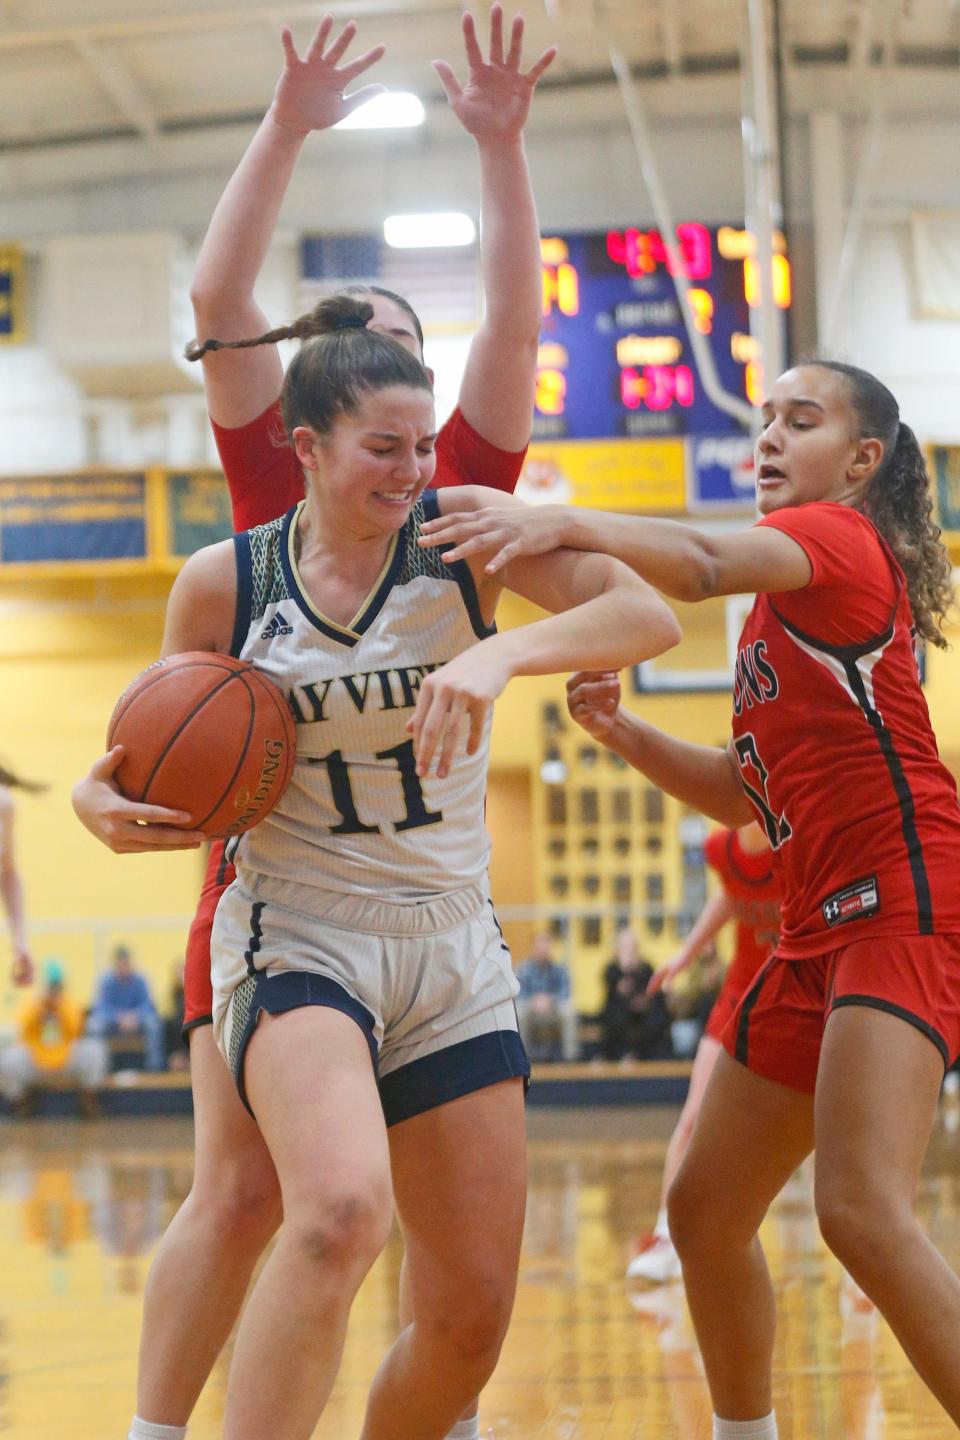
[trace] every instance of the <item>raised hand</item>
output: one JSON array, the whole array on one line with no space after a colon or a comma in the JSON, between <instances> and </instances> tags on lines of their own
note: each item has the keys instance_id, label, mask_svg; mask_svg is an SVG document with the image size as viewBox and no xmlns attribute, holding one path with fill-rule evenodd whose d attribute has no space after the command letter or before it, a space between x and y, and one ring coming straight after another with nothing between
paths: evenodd
<instances>
[{"instance_id":1,"label":"raised hand","mask_svg":"<svg viewBox=\"0 0 960 1440\"><path fill-rule=\"evenodd\" d=\"M568 710L572 718L596 739L602 740L610 733L616 720L620 704L621 690L619 678L615 672L581 672L570 676L566 683L566 694Z\"/></svg>"},{"instance_id":2,"label":"raised hand","mask_svg":"<svg viewBox=\"0 0 960 1440\"><path fill-rule=\"evenodd\" d=\"M333 126L361 105L385 91L385 85L369 84L347 96L342 93L347 85L373 66L384 54L385 46L377 45L353 61L340 66L340 62L356 33L357 27L353 21L347 22L338 36L328 45L334 21L329 13L322 19L302 61L299 57L289 26L281 31L285 60L284 70L277 84L270 113L275 123L300 135Z\"/></svg>"},{"instance_id":3,"label":"raised hand","mask_svg":"<svg viewBox=\"0 0 960 1440\"><path fill-rule=\"evenodd\" d=\"M474 556L489 555L484 567L486 574L494 574L516 556L541 554L564 546L565 526L569 519L568 506L523 507L517 505L509 507L487 507L475 511L455 512L439 516L421 526L418 542L424 549L452 543L455 547L441 556L448 563Z\"/></svg>"},{"instance_id":4,"label":"raised hand","mask_svg":"<svg viewBox=\"0 0 960 1440\"><path fill-rule=\"evenodd\" d=\"M527 72L520 70L524 22L519 15L513 20L508 51L504 55L503 10L498 3L491 9L489 61L485 61L477 38L475 22L470 12L464 14L462 24L468 71L466 84L461 87L453 68L444 60L434 60L433 65L444 87L451 107L464 128L479 141L509 142L518 138L526 122L536 85L555 57L557 48L550 46Z\"/></svg>"},{"instance_id":5,"label":"raised hand","mask_svg":"<svg viewBox=\"0 0 960 1440\"><path fill-rule=\"evenodd\" d=\"M87 829L105 845L116 853L136 853L160 850L197 848L206 837L200 832L187 829L192 818L189 813L132 801L123 796L113 776L123 757L123 746L117 745L94 763L88 775L73 787L72 797L74 811Z\"/></svg>"}]
</instances>

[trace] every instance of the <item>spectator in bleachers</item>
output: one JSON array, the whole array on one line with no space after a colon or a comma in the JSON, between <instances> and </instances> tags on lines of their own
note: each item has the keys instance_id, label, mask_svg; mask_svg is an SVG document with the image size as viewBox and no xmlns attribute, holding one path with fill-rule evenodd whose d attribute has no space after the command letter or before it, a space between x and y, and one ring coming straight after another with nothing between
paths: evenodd
<instances>
[{"instance_id":1,"label":"spectator in bleachers","mask_svg":"<svg viewBox=\"0 0 960 1440\"><path fill-rule=\"evenodd\" d=\"M516 1001L520 1033L530 1061L538 1062L576 1059L578 1050L576 1029L577 1017L572 1005L570 979L567 967L553 959L551 935L541 931L534 937L531 954L518 968L516 974L521 989Z\"/></svg>"},{"instance_id":2,"label":"spectator in bleachers","mask_svg":"<svg viewBox=\"0 0 960 1440\"><path fill-rule=\"evenodd\" d=\"M616 933L614 957L604 971L605 1000L601 1014L601 1055L606 1060L671 1058L673 1053L670 1030L671 1018L663 996L659 994L649 995L646 988L653 974L653 967L640 954L636 938L630 928L625 926Z\"/></svg>"},{"instance_id":3,"label":"spectator in bleachers","mask_svg":"<svg viewBox=\"0 0 960 1440\"><path fill-rule=\"evenodd\" d=\"M65 1075L75 1079L80 1087L84 1113L89 1115L95 1111L95 1092L106 1076L108 1065L107 1049L103 1039L82 1036L83 1020L80 1008L66 993L64 969L59 961L51 959L44 962L41 991L26 1001L18 1017L16 1042L0 1051L0 1093L12 1104L22 1104L32 1088L40 1086L47 1077Z\"/></svg>"},{"instance_id":4,"label":"spectator in bleachers","mask_svg":"<svg viewBox=\"0 0 960 1440\"><path fill-rule=\"evenodd\" d=\"M145 1044L146 1070L163 1071L165 1063L163 1028L145 978L135 971L131 952L128 946L121 944L115 947L109 971L102 977L88 1021L88 1034L93 1036L120 1037L142 1036Z\"/></svg>"},{"instance_id":5,"label":"spectator in bleachers","mask_svg":"<svg viewBox=\"0 0 960 1440\"><path fill-rule=\"evenodd\" d=\"M162 1018L164 1037L164 1048L167 1068L171 1070L185 1070L189 1068L189 1051L184 1041L183 1029L185 1012L185 986L184 982L185 962L182 956L173 964L169 1008Z\"/></svg>"}]
</instances>

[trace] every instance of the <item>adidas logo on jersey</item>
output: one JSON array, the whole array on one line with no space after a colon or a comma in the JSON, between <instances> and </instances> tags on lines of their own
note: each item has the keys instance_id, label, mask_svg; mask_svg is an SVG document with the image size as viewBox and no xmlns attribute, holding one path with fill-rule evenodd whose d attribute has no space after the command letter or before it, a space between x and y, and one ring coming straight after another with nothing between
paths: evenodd
<instances>
[{"instance_id":1,"label":"adidas logo on jersey","mask_svg":"<svg viewBox=\"0 0 960 1440\"><path fill-rule=\"evenodd\" d=\"M260 638L266 641L272 640L281 635L288 635L293 633L293 628L285 619L281 612L277 611L262 632Z\"/></svg>"}]
</instances>

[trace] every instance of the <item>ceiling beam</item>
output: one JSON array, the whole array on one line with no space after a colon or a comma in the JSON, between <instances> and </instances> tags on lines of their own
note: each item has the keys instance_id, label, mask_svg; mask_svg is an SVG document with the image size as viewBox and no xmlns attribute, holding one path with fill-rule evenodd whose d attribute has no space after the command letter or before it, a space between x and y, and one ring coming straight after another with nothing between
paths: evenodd
<instances>
[{"instance_id":1,"label":"ceiling beam","mask_svg":"<svg viewBox=\"0 0 960 1440\"><path fill-rule=\"evenodd\" d=\"M132 74L116 54L90 38L86 37L73 41L73 48L90 68L123 117L136 128L145 139L151 142L155 141L159 132L158 117Z\"/></svg>"},{"instance_id":2,"label":"ceiling beam","mask_svg":"<svg viewBox=\"0 0 960 1440\"><path fill-rule=\"evenodd\" d=\"M325 11L337 18L361 20L365 17L395 15L410 19L419 15L460 14L459 0L330 0L323 5L292 0L287 4L259 4L240 10L234 7L180 14L158 14L91 24L56 26L30 30L0 31L0 52L63 46L77 47L80 42L106 42L118 40L150 39L163 36L245 28L263 23L275 27L300 20L317 21L318 15Z\"/></svg>"},{"instance_id":3,"label":"ceiling beam","mask_svg":"<svg viewBox=\"0 0 960 1440\"><path fill-rule=\"evenodd\" d=\"M680 21L673 0L658 0L658 12L659 26L662 38L666 63L671 74L680 74L683 64L683 52Z\"/></svg>"}]
</instances>

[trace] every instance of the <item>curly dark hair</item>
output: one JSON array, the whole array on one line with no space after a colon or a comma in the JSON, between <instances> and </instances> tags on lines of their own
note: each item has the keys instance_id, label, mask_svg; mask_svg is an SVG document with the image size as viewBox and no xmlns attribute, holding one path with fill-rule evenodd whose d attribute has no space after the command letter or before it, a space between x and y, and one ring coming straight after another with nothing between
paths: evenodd
<instances>
[{"instance_id":1,"label":"curly dark hair","mask_svg":"<svg viewBox=\"0 0 960 1440\"><path fill-rule=\"evenodd\" d=\"M898 403L889 389L867 371L835 361L816 359L806 362L837 374L844 379L859 423L859 438L879 439L883 445L883 460L865 490L860 506L889 545L906 576L908 595L918 635L942 649L948 645L941 631L954 602L950 559L933 514L933 497L924 455L912 429L900 420Z\"/></svg>"}]
</instances>

